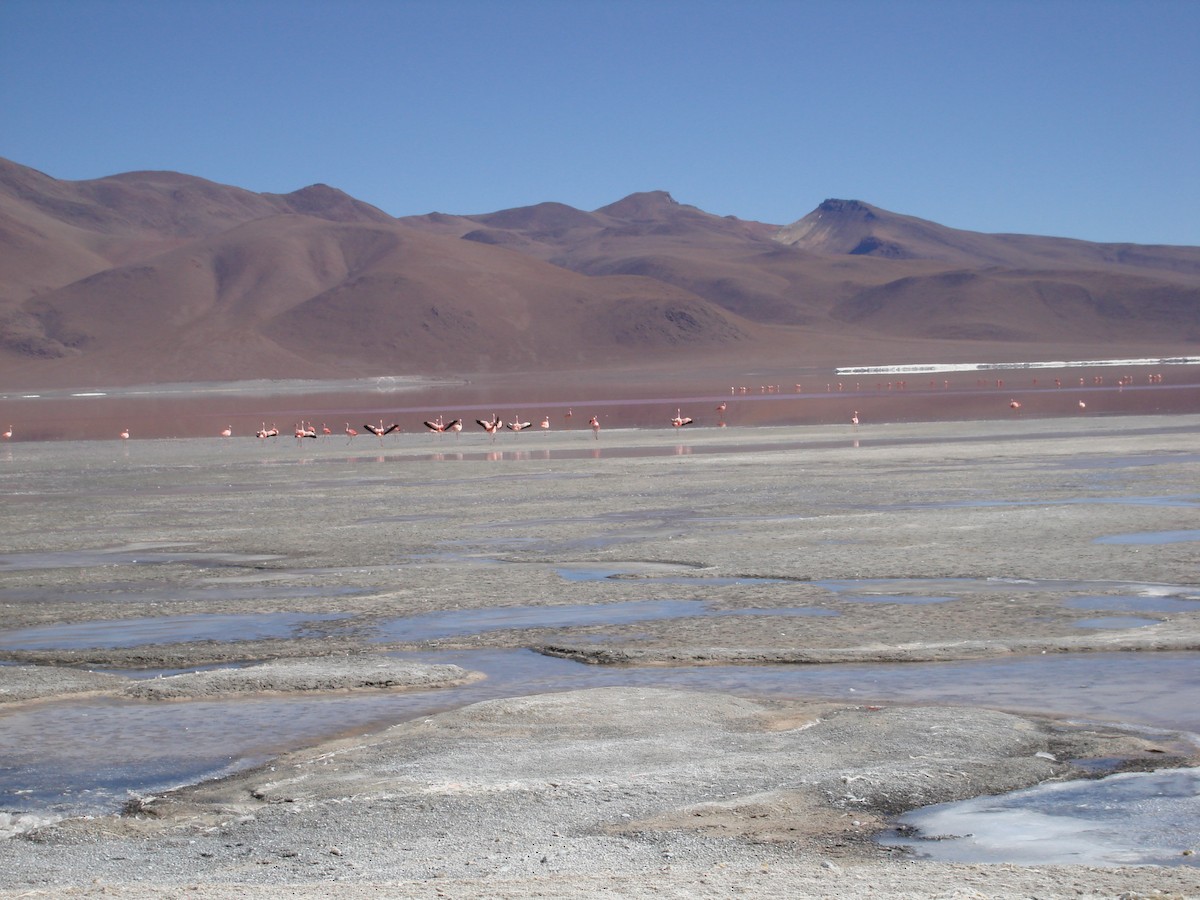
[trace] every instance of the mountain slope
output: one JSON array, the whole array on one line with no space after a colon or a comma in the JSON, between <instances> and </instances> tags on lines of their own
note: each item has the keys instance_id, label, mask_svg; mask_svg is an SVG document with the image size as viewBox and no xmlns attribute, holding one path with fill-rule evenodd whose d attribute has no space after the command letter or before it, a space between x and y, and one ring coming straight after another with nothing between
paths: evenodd
<instances>
[{"instance_id":1,"label":"mountain slope","mask_svg":"<svg viewBox=\"0 0 1200 900\"><path fill-rule=\"evenodd\" d=\"M209 239L193 242L136 265L115 267L29 301L23 310L41 330L38 357L60 361L64 370L88 371L95 377L122 380L122 370L135 370L140 379L175 380L296 377L301 370L311 377L551 367L635 357L642 352L698 352L747 338L753 328L694 296L639 278L589 279L538 260L483 245L431 236L394 224L343 224L288 214L256 220Z\"/></svg>"},{"instance_id":2,"label":"mountain slope","mask_svg":"<svg viewBox=\"0 0 1200 900\"><path fill-rule=\"evenodd\" d=\"M868 353L872 361L1056 354L1066 345L1106 354L1190 353L1200 341L1200 248L1093 244L1061 238L965 232L854 201L828 200L788 227L713 215L658 191L639 192L590 212L551 202L479 215L430 214L398 220L325 184L285 194L261 194L171 172L138 172L79 182L63 181L0 159L0 377L10 384L123 384L157 381L601 370L610 366L794 365L796 360L852 363Z\"/></svg>"},{"instance_id":3,"label":"mountain slope","mask_svg":"<svg viewBox=\"0 0 1200 900\"><path fill-rule=\"evenodd\" d=\"M775 237L780 243L813 252L834 255L856 255L895 259L928 259L968 268L995 266L1018 269L1059 269L1142 270L1140 274L1178 280L1182 283L1200 283L1200 248L1147 246L1128 244L1099 244L1063 238L1005 234L985 234L954 229L914 217L889 212L859 201L828 199L803 218L781 229Z\"/></svg>"}]
</instances>

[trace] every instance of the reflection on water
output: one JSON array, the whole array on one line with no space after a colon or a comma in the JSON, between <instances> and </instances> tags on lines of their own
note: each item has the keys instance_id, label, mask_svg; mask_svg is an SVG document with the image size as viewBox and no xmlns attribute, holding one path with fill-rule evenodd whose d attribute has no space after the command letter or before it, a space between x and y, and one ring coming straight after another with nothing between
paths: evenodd
<instances>
[{"instance_id":1,"label":"reflection on water","mask_svg":"<svg viewBox=\"0 0 1200 900\"><path fill-rule=\"evenodd\" d=\"M278 613L255 614L200 614L97 621L0 631L0 648L12 650L35 650L131 647L150 644L183 643L198 641L247 641L277 638L298 638L328 634L327 630L314 628L311 623L349 618L346 614Z\"/></svg>"},{"instance_id":2,"label":"reflection on water","mask_svg":"<svg viewBox=\"0 0 1200 900\"><path fill-rule=\"evenodd\" d=\"M1096 538L1094 542L1100 544L1126 544L1149 545L1200 541L1200 530L1172 530L1172 531L1137 533L1114 535Z\"/></svg>"},{"instance_id":3,"label":"reflection on water","mask_svg":"<svg viewBox=\"0 0 1200 900\"><path fill-rule=\"evenodd\" d=\"M1074 623L1077 627L1099 629L1120 629L1142 627L1159 624L1159 620L1144 617L1124 616L1111 616L1107 617L1098 617L1078 620Z\"/></svg>"},{"instance_id":4,"label":"reflection on water","mask_svg":"<svg viewBox=\"0 0 1200 900\"><path fill-rule=\"evenodd\" d=\"M0 808L15 811L69 813L111 811L123 804L129 791L145 793L219 774L328 737L377 730L389 724L488 699L603 686L650 686L727 692L752 697L860 699L863 703L949 703L1064 715L1200 733L1200 706L1180 699L1200 695L1200 668L1189 653L1041 655L1008 659L934 663L679 667L675 668L604 668L522 651L485 650L394 654L402 659L435 664L453 663L488 676L484 681L460 687L404 693L358 693L329 696L281 696L167 703L124 700L66 700L5 711L0 737Z\"/></svg>"},{"instance_id":5,"label":"reflection on water","mask_svg":"<svg viewBox=\"0 0 1200 900\"><path fill-rule=\"evenodd\" d=\"M1200 612L1200 598L1193 594L1189 597L1154 595L1122 596L1091 596L1065 599L1064 605L1071 608L1093 610L1103 610L1119 612Z\"/></svg>"},{"instance_id":6,"label":"reflection on water","mask_svg":"<svg viewBox=\"0 0 1200 900\"><path fill-rule=\"evenodd\" d=\"M134 438L218 438L222 429L231 426L235 440L249 440L264 421L286 430L301 420L331 425L340 444L343 422L395 421L409 434L419 432L441 451L458 443L448 435L426 435L422 422L437 413L469 422L461 441L488 439L472 421L496 413L506 417L521 410L552 419L551 433L574 432L582 439L603 444L616 429L635 427L670 431L669 418L679 404L704 427L787 425L810 422L845 423L847 448L859 439L874 444L877 423L976 419L1006 413L1011 387L980 386L976 373L952 373L928 382L915 380L898 391L886 376L844 382L825 367L789 367L786 377L796 385L773 391L750 385L733 396L727 384L668 383L659 378L630 378L625 384L538 378L437 381L407 376L331 381L276 380L253 382L144 385L136 389L106 386L86 391L40 389L0 394L18 424L17 440L114 440L122 428L129 428ZM1061 369L1062 385L1054 386L1052 370L1023 385L1024 421L1040 416L1077 417L1080 398L1104 414L1185 413L1198 409L1197 366L1177 365L1166 383L1117 385L1112 373L1088 366ZM604 425L596 442L586 420L595 413ZM847 420L852 406L861 411L863 425L854 429ZM533 442L540 434L503 435ZM563 413L572 407L581 410L572 423ZM718 415L711 411L717 403L729 405ZM1080 374L1088 376L1086 387L1076 383Z\"/></svg>"}]
</instances>

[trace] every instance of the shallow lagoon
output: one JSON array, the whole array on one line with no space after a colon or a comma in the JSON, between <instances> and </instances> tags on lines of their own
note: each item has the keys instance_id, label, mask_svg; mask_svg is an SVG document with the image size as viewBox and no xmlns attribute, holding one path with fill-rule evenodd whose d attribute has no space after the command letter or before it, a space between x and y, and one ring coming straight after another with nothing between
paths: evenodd
<instances>
[{"instance_id":1,"label":"shallow lagoon","mask_svg":"<svg viewBox=\"0 0 1200 900\"><path fill-rule=\"evenodd\" d=\"M924 427L704 430L689 433L613 431L506 436L495 446L481 437L405 436L377 448L343 442L161 441L8 446L0 473L7 552L0 562L0 599L11 616L0 646L15 661L26 650L69 666L78 650L131 648L169 655L170 645L227 645L231 661L249 662L291 640L342 652L407 643L429 661L452 661L490 676L472 687L414 693L259 698L162 704L95 698L1 707L4 808L63 812L111 809L127 797L251 765L285 750L485 698L604 684L650 684L761 695L828 697L853 702L970 704L1184 731L1200 731L1179 698L1196 694L1195 654L1079 652L951 662L771 666L719 665L630 668L588 666L519 649L543 640L648 649L807 645L836 648L894 643L1038 639L1119 640L1192 628L1200 603L1192 548L1198 458L1190 445L1197 423L1174 419ZM85 653L83 665L121 667L121 658ZM1117 629L1088 627L1096 619L1126 619Z\"/></svg>"}]
</instances>

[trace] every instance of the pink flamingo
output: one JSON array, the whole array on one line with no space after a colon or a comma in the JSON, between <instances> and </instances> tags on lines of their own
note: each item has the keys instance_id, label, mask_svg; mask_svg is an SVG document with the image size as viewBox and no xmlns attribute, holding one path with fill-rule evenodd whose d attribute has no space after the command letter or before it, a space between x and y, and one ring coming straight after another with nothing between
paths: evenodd
<instances>
[{"instance_id":1,"label":"pink flamingo","mask_svg":"<svg viewBox=\"0 0 1200 900\"><path fill-rule=\"evenodd\" d=\"M597 416L593 415L589 421L589 424L593 431L594 436L598 441L600 427L600 423Z\"/></svg>"},{"instance_id":2,"label":"pink flamingo","mask_svg":"<svg viewBox=\"0 0 1200 900\"><path fill-rule=\"evenodd\" d=\"M494 414L490 420L478 419L476 421L491 437L493 442L497 433L502 425L502 420L498 415Z\"/></svg>"},{"instance_id":3,"label":"pink flamingo","mask_svg":"<svg viewBox=\"0 0 1200 900\"><path fill-rule=\"evenodd\" d=\"M378 426L368 424L364 424L364 428L379 437L381 441L384 436L398 429L398 425L394 423L385 427L381 418Z\"/></svg>"}]
</instances>

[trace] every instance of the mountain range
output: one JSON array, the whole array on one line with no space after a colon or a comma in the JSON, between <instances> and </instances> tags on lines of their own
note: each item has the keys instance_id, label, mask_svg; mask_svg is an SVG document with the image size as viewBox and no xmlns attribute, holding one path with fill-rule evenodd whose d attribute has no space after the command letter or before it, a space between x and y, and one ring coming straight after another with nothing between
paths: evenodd
<instances>
[{"instance_id":1,"label":"mountain range","mask_svg":"<svg viewBox=\"0 0 1200 900\"><path fill-rule=\"evenodd\" d=\"M278 378L337 378L400 375L479 377L491 374L796 366L1196 353L1200 340L1200 247L1095 243L1056 237L962 231L853 200L829 199L791 224L778 225L713 215L658 191L635 193L591 212L553 202L477 215L431 214L398 218L327 185L313 185L289 194L259 193L173 172L133 172L85 181L63 181L10 161L0 160L0 378L9 387L101 385Z\"/></svg>"}]
</instances>

